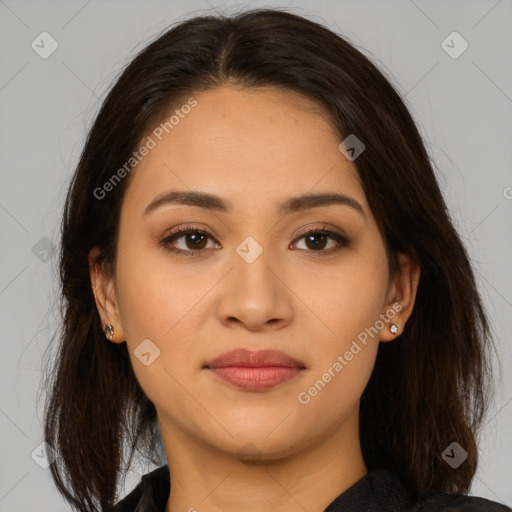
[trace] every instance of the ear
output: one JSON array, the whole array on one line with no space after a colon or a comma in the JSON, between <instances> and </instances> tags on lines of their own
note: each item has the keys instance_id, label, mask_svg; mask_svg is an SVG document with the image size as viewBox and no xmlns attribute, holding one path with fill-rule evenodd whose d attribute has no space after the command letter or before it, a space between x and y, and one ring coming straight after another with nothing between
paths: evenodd
<instances>
[{"instance_id":1,"label":"ear","mask_svg":"<svg viewBox=\"0 0 512 512\"><path fill-rule=\"evenodd\" d=\"M414 260L411 255L404 253L398 253L399 271L390 284L386 304L386 308L383 313L385 316L385 325L381 330L379 334L379 340L383 342L392 341L403 332L405 325L413 310L420 277L420 267ZM398 328L397 333L392 333L389 328L391 324L395 324Z\"/></svg>"},{"instance_id":2,"label":"ear","mask_svg":"<svg viewBox=\"0 0 512 512\"><path fill-rule=\"evenodd\" d=\"M88 257L91 283L97 308L101 319L102 328L104 332L106 324L111 324L115 330L112 338L112 342L121 343L125 342L125 335L115 294L114 277L106 274L97 261L98 256L101 252L99 247L93 247L90 251Z\"/></svg>"}]
</instances>

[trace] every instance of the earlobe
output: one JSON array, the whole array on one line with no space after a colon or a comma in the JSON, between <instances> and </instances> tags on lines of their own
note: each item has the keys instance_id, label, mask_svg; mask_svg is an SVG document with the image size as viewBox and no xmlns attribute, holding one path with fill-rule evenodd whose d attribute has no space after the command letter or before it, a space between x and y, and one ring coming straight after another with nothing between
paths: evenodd
<instances>
[{"instance_id":1,"label":"earlobe","mask_svg":"<svg viewBox=\"0 0 512 512\"><path fill-rule=\"evenodd\" d=\"M91 284L103 331L107 339L115 343L123 343L125 339L120 316L117 305L114 288L113 276L107 275L98 263L98 256L101 250L97 247L93 247L89 253L89 267Z\"/></svg>"},{"instance_id":2,"label":"earlobe","mask_svg":"<svg viewBox=\"0 0 512 512\"><path fill-rule=\"evenodd\" d=\"M413 310L420 277L420 268L418 263L407 253L398 253L399 271L391 284L386 310L384 313L386 324L380 333L380 341L386 342L394 340L403 332L405 325L409 318Z\"/></svg>"}]
</instances>

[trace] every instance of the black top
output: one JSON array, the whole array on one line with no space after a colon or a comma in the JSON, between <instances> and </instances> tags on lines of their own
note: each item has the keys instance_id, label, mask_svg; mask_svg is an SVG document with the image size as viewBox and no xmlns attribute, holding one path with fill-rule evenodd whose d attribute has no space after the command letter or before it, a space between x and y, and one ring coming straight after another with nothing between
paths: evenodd
<instances>
[{"instance_id":1,"label":"black top","mask_svg":"<svg viewBox=\"0 0 512 512\"><path fill-rule=\"evenodd\" d=\"M437 512L441 511L458 512L512 512L511 508L502 504L482 498L457 494L441 493L429 495L414 503L401 479L392 471L387 469L379 469L371 471L341 494L326 508L323 512ZM114 507L113 512L164 512L170 491L170 478L168 465L166 464L143 476L137 487Z\"/></svg>"}]
</instances>

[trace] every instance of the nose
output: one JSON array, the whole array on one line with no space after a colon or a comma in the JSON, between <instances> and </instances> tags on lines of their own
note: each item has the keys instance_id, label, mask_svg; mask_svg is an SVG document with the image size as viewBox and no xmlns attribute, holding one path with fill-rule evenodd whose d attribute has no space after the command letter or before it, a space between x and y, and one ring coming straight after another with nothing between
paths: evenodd
<instances>
[{"instance_id":1,"label":"nose","mask_svg":"<svg viewBox=\"0 0 512 512\"><path fill-rule=\"evenodd\" d=\"M217 315L220 321L228 327L232 328L238 326L250 331L269 330L276 330L284 327L291 322L293 315L293 293L287 285L287 277L285 268L272 261L267 252L263 251L254 261L244 259L235 251L231 260L232 268L218 289Z\"/></svg>"}]
</instances>

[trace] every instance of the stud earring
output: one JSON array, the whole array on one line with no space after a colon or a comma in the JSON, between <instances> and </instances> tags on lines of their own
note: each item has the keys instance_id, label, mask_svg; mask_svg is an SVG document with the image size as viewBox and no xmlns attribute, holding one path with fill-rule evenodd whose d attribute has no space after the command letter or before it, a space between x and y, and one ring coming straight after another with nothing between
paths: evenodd
<instances>
[{"instance_id":1,"label":"stud earring","mask_svg":"<svg viewBox=\"0 0 512 512\"><path fill-rule=\"evenodd\" d=\"M109 340L112 341L113 336L114 332L114 327L110 324L106 324L105 329L105 333L108 338L109 336Z\"/></svg>"},{"instance_id":2,"label":"stud earring","mask_svg":"<svg viewBox=\"0 0 512 512\"><path fill-rule=\"evenodd\" d=\"M389 329L392 332L390 333L396 334L398 331L398 327L397 325L393 323L394 324L390 324Z\"/></svg>"}]
</instances>

